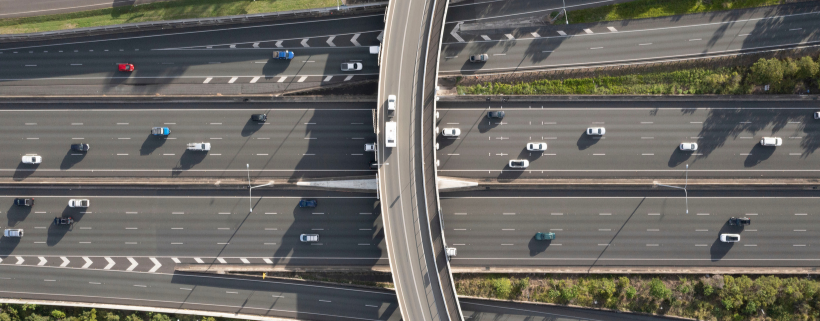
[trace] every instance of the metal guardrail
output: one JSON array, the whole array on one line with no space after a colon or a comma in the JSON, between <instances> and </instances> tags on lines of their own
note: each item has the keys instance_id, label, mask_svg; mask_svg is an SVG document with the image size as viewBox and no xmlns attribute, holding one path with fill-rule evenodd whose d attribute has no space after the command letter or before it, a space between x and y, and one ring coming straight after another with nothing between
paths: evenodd
<instances>
[{"instance_id":1,"label":"metal guardrail","mask_svg":"<svg viewBox=\"0 0 820 321\"><path fill-rule=\"evenodd\" d=\"M196 27L255 22L282 19L290 19L304 17L318 17L336 14L345 14L378 10L387 7L388 1L336 7L297 10L278 12L239 15L208 18L200 18L147 22L114 25L32 33L22 34L0 35L0 42L38 41L52 39L118 33L164 29L170 29Z\"/></svg>"}]
</instances>

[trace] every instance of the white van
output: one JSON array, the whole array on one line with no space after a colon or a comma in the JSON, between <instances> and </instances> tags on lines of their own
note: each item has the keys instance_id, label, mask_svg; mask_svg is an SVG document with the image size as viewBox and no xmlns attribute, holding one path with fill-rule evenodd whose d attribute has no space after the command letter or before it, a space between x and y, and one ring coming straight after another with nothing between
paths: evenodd
<instances>
[{"instance_id":1,"label":"white van","mask_svg":"<svg viewBox=\"0 0 820 321\"><path fill-rule=\"evenodd\" d=\"M379 54L380 48L380 46L370 46L369 49L370 54Z\"/></svg>"},{"instance_id":2,"label":"white van","mask_svg":"<svg viewBox=\"0 0 820 321\"><path fill-rule=\"evenodd\" d=\"M395 111L396 107L395 108L396 102L396 96L394 95L389 95L388 98L387 103L388 107L388 111Z\"/></svg>"},{"instance_id":3,"label":"white van","mask_svg":"<svg viewBox=\"0 0 820 321\"><path fill-rule=\"evenodd\" d=\"M385 146L388 147L396 147L397 144L396 139L396 122L386 122L385 125Z\"/></svg>"}]
</instances>

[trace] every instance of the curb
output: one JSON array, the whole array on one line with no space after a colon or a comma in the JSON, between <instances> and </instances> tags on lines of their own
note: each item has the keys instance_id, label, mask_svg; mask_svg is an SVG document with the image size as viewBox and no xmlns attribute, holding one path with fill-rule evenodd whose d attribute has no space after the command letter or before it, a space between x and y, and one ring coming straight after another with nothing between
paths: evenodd
<instances>
[{"instance_id":1,"label":"curb","mask_svg":"<svg viewBox=\"0 0 820 321\"><path fill-rule=\"evenodd\" d=\"M367 272L391 273L389 265L383 264L379 264L371 266L349 266L345 265L335 266L292 265L286 264L283 265L269 264L178 264L175 267L175 271L181 272L200 273L223 274L234 272L291 272L314 273Z\"/></svg>"}]
</instances>

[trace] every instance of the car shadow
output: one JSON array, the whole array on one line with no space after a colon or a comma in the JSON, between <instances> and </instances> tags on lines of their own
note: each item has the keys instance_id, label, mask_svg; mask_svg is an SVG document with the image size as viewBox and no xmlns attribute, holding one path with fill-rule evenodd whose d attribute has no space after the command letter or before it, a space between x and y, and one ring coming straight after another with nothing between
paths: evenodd
<instances>
[{"instance_id":1,"label":"car shadow","mask_svg":"<svg viewBox=\"0 0 820 321\"><path fill-rule=\"evenodd\" d=\"M192 151L187 149L182 155L178 163L172 170L172 176L177 177L183 172L192 168L196 165L200 163L204 160L208 153L203 151Z\"/></svg>"},{"instance_id":2,"label":"car shadow","mask_svg":"<svg viewBox=\"0 0 820 321\"><path fill-rule=\"evenodd\" d=\"M536 240L535 235L533 235L530 240L528 244L529 251L530 251L529 255L532 257L536 256L541 253L545 252L551 244L552 240L546 240L540 241Z\"/></svg>"},{"instance_id":3,"label":"car shadow","mask_svg":"<svg viewBox=\"0 0 820 321\"><path fill-rule=\"evenodd\" d=\"M88 152L77 152L69 149L63 159L60 165L60 170L66 170L71 168L78 163L83 160L87 153Z\"/></svg>"},{"instance_id":4,"label":"car shadow","mask_svg":"<svg viewBox=\"0 0 820 321\"><path fill-rule=\"evenodd\" d=\"M31 213L32 207L26 206L19 206L12 204L10 208L7 211L7 217L8 221L7 225L10 227L14 227L18 222L25 220L27 216Z\"/></svg>"},{"instance_id":5,"label":"car shadow","mask_svg":"<svg viewBox=\"0 0 820 321\"><path fill-rule=\"evenodd\" d=\"M718 233L716 238L711 247L710 250L711 261L715 262L721 260L731 249L735 243L726 243L720 241L720 234L728 233L737 234L741 233L743 228L737 229L737 227L728 225L728 219L722 223L723 225Z\"/></svg>"},{"instance_id":6,"label":"car shadow","mask_svg":"<svg viewBox=\"0 0 820 321\"><path fill-rule=\"evenodd\" d=\"M59 243L68 231L72 230L72 225L56 225L52 222L49 226L47 233L47 239L46 243L48 247L54 246ZM66 206L59 217L65 218L72 217L76 223L80 222L88 208L73 208L67 205Z\"/></svg>"},{"instance_id":7,"label":"car shadow","mask_svg":"<svg viewBox=\"0 0 820 321\"><path fill-rule=\"evenodd\" d=\"M32 175L36 170L39 166L39 164L27 164L20 162L17 167L13 175L13 181L21 181Z\"/></svg>"},{"instance_id":8,"label":"car shadow","mask_svg":"<svg viewBox=\"0 0 820 321\"><path fill-rule=\"evenodd\" d=\"M771 157L775 151L776 147L768 146L763 146L758 143L752 149L747 157L744 162L744 167L753 167L757 165Z\"/></svg>"},{"instance_id":9,"label":"car shadow","mask_svg":"<svg viewBox=\"0 0 820 321\"><path fill-rule=\"evenodd\" d=\"M13 252L17 245L21 242L21 238L13 237L0 237L0 259L4 260Z\"/></svg>"},{"instance_id":10,"label":"car shadow","mask_svg":"<svg viewBox=\"0 0 820 321\"><path fill-rule=\"evenodd\" d=\"M453 144L457 141L459 137L451 137L445 136L439 133L436 138L435 142L439 144L439 149L446 147Z\"/></svg>"},{"instance_id":11,"label":"car shadow","mask_svg":"<svg viewBox=\"0 0 820 321\"><path fill-rule=\"evenodd\" d=\"M144 156L152 154L155 150L163 145L167 140L165 136L156 136L150 133L145 140L140 148L140 156Z\"/></svg>"},{"instance_id":12,"label":"car shadow","mask_svg":"<svg viewBox=\"0 0 820 321\"><path fill-rule=\"evenodd\" d=\"M478 122L478 126L477 126L480 133L485 133L494 128L498 127L500 122L503 120L496 119L492 119L488 118L485 116L482 120Z\"/></svg>"},{"instance_id":13,"label":"car shadow","mask_svg":"<svg viewBox=\"0 0 820 321\"><path fill-rule=\"evenodd\" d=\"M672 153L668 162L668 167L673 168L678 166L690 159L694 152L690 151L681 151L679 147L675 147Z\"/></svg>"},{"instance_id":14,"label":"car shadow","mask_svg":"<svg viewBox=\"0 0 820 321\"><path fill-rule=\"evenodd\" d=\"M520 177L527 169L516 169L510 168L508 164L506 164L500 174L498 175L497 180L500 182L507 181L511 181L516 179Z\"/></svg>"},{"instance_id":15,"label":"car shadow","mask_svg":"<svg viewBox=\"0 0 820 321\"><path fill-rule=\"evenodd\" d=\"M600 140L604 138L601 136L595 136L587 135L585 130L576 143L579 150L585 150L594 145L598 143L599 139Z\"/></svg>"},{"instance_id":16,"label":"car shadow","mask_svg":"<svg viewBox=\"0 0 820 321\"><path fill-rule=\"evenodd\" d=\"M266 122L263 122L253 121L249 116L248 119L241 131L241 136L244 137L248 137L252 135L262 128L265 123Z\"/></svg>"}]
</instances>

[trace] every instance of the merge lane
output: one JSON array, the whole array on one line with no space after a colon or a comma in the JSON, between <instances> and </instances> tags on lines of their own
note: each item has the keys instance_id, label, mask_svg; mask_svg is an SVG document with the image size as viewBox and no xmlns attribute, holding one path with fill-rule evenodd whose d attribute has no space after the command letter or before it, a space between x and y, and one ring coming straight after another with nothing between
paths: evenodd
<instances>
[{"instance_id":1,"label":"merge lane","mask_svg":"<svg viewBox=\"0 0 820 321\"><path fill-rule=\"evenodd\" d=\"M458 249L458 256L451 259L451 263L457 266L657 266L815 266L818 261L818 233L820 229L814 204L819 200L815 197L689 197L687 215L684 197L530 197L502 198L442 197L443 217L448 241ZM752 224L743 228L728 225L729 217L749 217ZM720 233L736 233L742 235L739 243L721 243L719 238ZM535 232L554 232L557 238L551 241L536 241ZM497 206L502 199L505 205Z\"/></svg>"},{"instance_id":2,"label":"merge lane","mask_svg":"<svg viewBox=\"0 0 820 321\"><path fill-rule=\"evenodd\" d=\"M743 109L731 108L659 108L570 108L558 109L504 108L506 115L502 121L486 118L487 111L500 109L440 109L439 128L461 128L460 137L439 137L438 157L441 161L439 173L445 176L510 179L519 178L573 177L681 177L689 164L689 177L815 177L820 175L814 165L818 159L815 152L820 145L820 122L813 119L814 108ZM782 137L783 145L779 147L765 147L760 145L761 138L767 136ZM508 168L510 159L527 159L530 163L526 170ZM530 142L545 142L548 150L542 152L528 151L525 145ZM587 127L604 127L607 133L601 137L584 134ZM698 151L686 152L679 150L679 144L692 141L698 144Z\"/></svg>"},{"instance_id":3,"label":"merge lane","mask_svg":"<svg viewBox=\"0 0 820 321\"><path fill-rule=\"evenodd\" d=\"M296 109L281 110L259 109L233 110L197 110L148 109L144 110L0 110L0 136L5 137L3 149L7 152L0 156L0 174L20 180L29 177L143 176L148 177L206 176L213 177L248 176L245 164L250 164L251 177L285 177L366 175L375 173L366 167L373 155L364 151L364 144L375 141L369 109L346 110ZM186 144L196 142L209 142L212 146L209 153L186 151ZM21 156L35 153L43 157L43 163L38 165L21 164ZM167 137L150 135L151 127L169 127L172 133ZM70 150L70 144L83 143L92 145L90 151L84 153ZM250 121L250 115L266 112L269 120L265 123Z\"/></svg>"}]
</instances>

